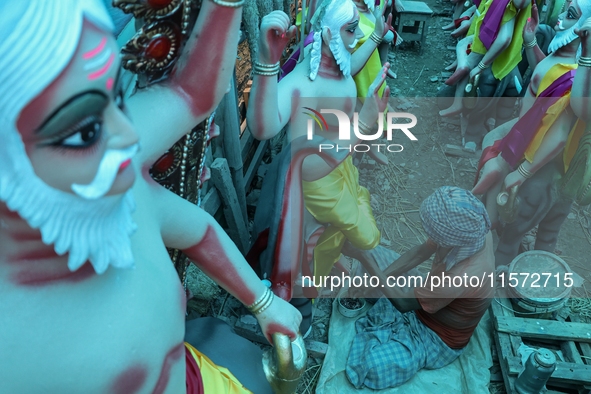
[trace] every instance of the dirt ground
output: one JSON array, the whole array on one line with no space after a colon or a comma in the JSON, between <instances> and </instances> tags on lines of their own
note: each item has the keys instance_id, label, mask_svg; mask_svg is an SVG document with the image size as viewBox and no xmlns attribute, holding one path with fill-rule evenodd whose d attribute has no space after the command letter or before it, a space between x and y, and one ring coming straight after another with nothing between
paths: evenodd
<instances>
[{"instance_id":1,"label":"dirt ground","mask_svg":"<svg viewBox=\"0 0 591 394\"><path fill-rule=\"evenodd\" d=\"M478 160L474 159L445 156L444 149L447 144L460 145L459 117L443 119L438 114L438 109L433 106L422 110L422 114L416 127L412 130L419 141L403 143L404 152L388 155L389 162L387 166L376 165L364 158L360 166L360 183L369 189L372 196L372 208L382 235L382 245L401 253L424 241L426 237L420 225L418 209L422 201L440 186L456 186L470 190L473 186ZM446 78L444 68L455 59L455 52L447 48L456 44L456 40L440 28L451 21L451 4L447 1L425 0L434 13L429 23L426 45L422 54L419 55L420 43L404 43L390 54L391 68L398 78L386 80L394 97L434 97ZM557 247L558 252L574 271L586 280L585 286L574 290L573 295L584 296L591 291L591 273L589 255L591 251L591 209L574 206L562 228ZM327 343L331 308L331 299L321 299L317 301L317 310L310 339ZM310 357L307 370L296 393L314 393L323 360ZM223 297L215 298L211 305L211 311L228 319L237 319L239 306ZM245 41L239 50L237 84L240 92L247 83L249 71L247 45ZM504 393L503 383L491 383L490 389L491 393ZM426 270L431 264L426 263L421 269Z\"/></svg>"}]
</instances>

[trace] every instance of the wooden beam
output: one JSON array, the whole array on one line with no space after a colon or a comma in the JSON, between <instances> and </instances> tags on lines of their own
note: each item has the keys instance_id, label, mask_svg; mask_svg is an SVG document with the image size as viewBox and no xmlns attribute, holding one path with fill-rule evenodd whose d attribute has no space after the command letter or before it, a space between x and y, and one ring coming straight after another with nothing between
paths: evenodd
<instances>
[{"instance_id":1,"label":"wooden beam","mask_svg":"<svg viewBox=\"0 0 591 394\"><path fill-rule=\"evenodd\" d=\"M213 216L217 212L221 205L221 199L219 193L215 187L212 187L202 199L201 206L205 211Z\"/></svg>"},{"instance_id":2,"label":"wooden beam","mask_svg":"<svg viewBox=\"0 0 591 394\"><path fill-rule=\"evenodd\" d=\"M247 188L250 186L259 166L263 156L266 150L268 145L268 141L261 141L258 146L253 158L251 161L245 176L245 184Z\"/></svg>"},{"instance_id":3,"label":"wooden beam","mask_svg":"<svg viewBox=\"0 0 591 394\"><path fill-rule=\"evenodd\" d=\"M219 158L214 161L211 167L212 179L221 196L221 199L223 203L224 215L228 224L228 234L238 247L243 254L248 253L250 246L250 237L244 221L242 212L226 159Z\"/></svg>"},{"instance_id":4,"label":"wooden beam","mask_svg":"<svg viewBox=\"0 0 591 394\"><path fill-rule=\"evenodd\" d=\"M585 343L579 343L582 352L585 357L584 361L587 365L591 365L591 344ZM570 316L570 320L573 322L580 323L580 318L578 315L572 314Z\"/></svg>"},{"instance_id":5,"label":"wooden beam","mask_svg":"<svg viewBox=\"0 0 591 394\"><path fill-rule=\"evenodd\" d=\"M502 332L529 338L537 338L567 341L574 340L572 341L591 343L591 325L583 323L562 322L549 320L533 319L504 316L497 316L495 323L496 329Z\"/></svg>"},{"instance_id":6,"label":"wooden beam","mask_svg":"<svg viewBox=\"0 0 591 394\"><path fill-rule=\"evenodd\" d=\"M230 91L223 97L221 108L223 120L223 128L221 131L221 137L223 145L224 157L227 161L235 191L238 199L238 205L241 210L243 218L243 222L247 224L246 200L243 173L243 161L241 160L240 139L240 121L238 111L238 104L236 86L236 76L234 71L234 75L231 81Z\"/></svg>"},{"instance_id":7,"label":"wooden beam","mask_svg":"<svg viewBox=\"0 0 591 394\"><path fill-rule=\"evenodd\" d=\"M444 151L445 155L449 156L462 157L470 159L479 159L481 155L481 151L477 151L474 153L469 152L464 150L463 147L449 144L446 144Z\"/></svg>"}]
</instances>

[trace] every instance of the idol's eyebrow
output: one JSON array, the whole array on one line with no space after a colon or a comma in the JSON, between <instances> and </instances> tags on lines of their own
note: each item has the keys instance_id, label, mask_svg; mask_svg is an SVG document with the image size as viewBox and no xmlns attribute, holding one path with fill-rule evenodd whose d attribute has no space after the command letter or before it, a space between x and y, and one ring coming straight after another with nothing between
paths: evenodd
<instances>
[{"instance_id":1,"label":"idol's eyebrow","mask_svg":"<svg viewBox=\"0 0 591 394\"><path fill-rule=\"evenodd\" d=\"M568 9L569 10L571 10L571 8L574 12L575 16L579 16L579 13L577 9L572 5L570 5Z\"/></svg>"},{"instance_id":2,"label":"idol's eyebrow","mask_svg":"<svg viewBox=\"0 0 591 394\"><path fill-rule=\"evenodd\" d=\"M80 93L72 97L65 102L61 105L48 116L41 125L35 131L36 134L46 134L41 132L58 117L61 113L67 112L68 107L76 106L91 101L95 108L99 101L104 101L105 107L109 100L107 95L103 92L99 90L89 90ZM99 100L88 100L93 97L97 98Z\"/></svg>"},{"instance_id":3,"label":"idol's eyebrow","mask_svg":"<svg viewBox=\"0 0 591 394\"><path fill-rule=\"evenodd\" d=\"M353 22L351 22L349 23L349 27L357 27L357 26L359 23L359 21L357 20Z\"/></svg>"}]
</instances>

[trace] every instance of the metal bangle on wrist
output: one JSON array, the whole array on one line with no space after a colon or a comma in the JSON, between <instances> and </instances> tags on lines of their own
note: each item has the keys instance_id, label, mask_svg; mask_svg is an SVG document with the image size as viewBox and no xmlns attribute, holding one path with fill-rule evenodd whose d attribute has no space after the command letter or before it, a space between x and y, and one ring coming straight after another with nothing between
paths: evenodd
<instances>
[{"instance_id":1,"label":"metal bangle on wrist","mask_svg":"<svg viewBox=\"0 0 591 394\"><path fill-rule=\"evenodd\" d=\"M517 171L520 175L527 179L531 178L534 174L534 173L524 168L523 163L518 167Z\"/></svg>"},{"instance_id":2,"label":"metal bangle on wrist","mask_svg":"<svg viewBox=\"0 0 591 394\"><path fill-rule=\"evenodd\" d=\"M532 48L537 45L537 40L534 36L534 39L531 41L527 43L524 42L523 45L523 47L528 48Z\"/></svg>"},{"instance_id":3,"label":"metal bangle on wrist","mask_svg":"<svg viewBox=\"0 0 591 394\"><path fill-rule=\"evenodd\" d=\"M239 8L243 6L245 1L245 0L232 1L224 0L212 0L214 3L220 6L224 7L235 8Z\"/></svg>"},{"instance_id":4,"label":"metal bangle on wrist","mask_svg":"<svg viewBox=\"0 0 591 394\"><path fill-rule=\"evenodd\" d=\"M482 60L478 63L478 68L480 68L482 70L486 70L489 66L484 64Z\"/></svg>"},{"instance_id":5,"label":"metal bangle on wrist","mask_svg":"<svg viewBox=\"0 0 591 394\"><path fill-rule=\"evenodd\" d=\"M380 45L383 39L383 38L380 37L373 31L369 38L373 41L378 45Z\"/></svg>"},{"instance_id":6,"label":"metal bangle on wrist","mask_svg":"<svg viewBox=\"0 0 591 394\"><path fill-rule=\"evenodd\" d=\"M245 307L254 315L258 315L267 309L272 303L275 296L271 290L267 287L265 287L265 291L261 297L254 303Z\"/></svg>"},{"instance_id":7,"label":"metal bangle on wrist","mask_svg":"<svg viewBox=\"0 0 591 394\"><path fill-rule=\"evenodd\" d=\"M271 76L276 75L279 73L280 69L280 64L278 61L276 64L272 65L268 65L260 63L256 60L253 64L253 73L256 74L266 76Z\"/></svg>"},{"instance_id":8,"label":"metal bangle on wrist","mask_svg":"<svg viewBox=\"0 0 591 394\"><path fill-rule=\"evenodd\" d=\"M371 135L372 133L372 128L360 119L358 119L358 127L361 133L365 135Z\"/></svg>"},{"instance_id":9,"label":"metal bangle on wrist","mask_svg":"<svg viewBox=\"0 0 591 394\"><path fill-rule=\"evenodd\" d=\"M580 66L587 67L591 67L591 57L585 57L581 56L578 61L578 63Z\"/></svg>"}]
</instances>

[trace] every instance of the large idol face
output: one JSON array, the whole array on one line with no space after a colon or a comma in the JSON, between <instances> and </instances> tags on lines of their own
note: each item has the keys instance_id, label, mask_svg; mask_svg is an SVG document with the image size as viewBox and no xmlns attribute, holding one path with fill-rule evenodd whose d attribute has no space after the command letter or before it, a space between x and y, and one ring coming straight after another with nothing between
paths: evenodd
<instances>
[{"instance_id":1,"label":"large idol face","mask_svg":"<svg viewBox=\"0 0 591 394\"><path fill-rule=\"evenodd\" d=\"M573 27L578 21L581 17L582 13L577 0L573 0L568 6L565 12L561 13L558 17L558 21L554 29L558 32L567 31Z\"/></svg>"},{"instance_id":2,"label":"large idol face","mask_svg":"<svg viewBox=\"0 0 591 394\"><path fill-rule=\"evenodd\" d=\"M124 111L123 95L119 79L120 62L116 40L111 33L103 31L90 22L84 20L78 46L68 65L51 84L23 108L17 120L17 127L36 175L49 186L67 193L74 193L72 185L88 185L98 178L109 179L100 194L114 195L123 193L131 187L135 179L133 167L129 165L134 145L138 143L138 137Z\"/></svg>"},{"instance_id":3,"label":"large idol face","mask_svg":"<svg viewBox=\"0 0 591 394\"><path fill-rule=\"evenodd\" d=\"M355 7L355 16L351 20L341 27L340 33L342 41L346 48L348 52L353 53L358 42L364 35L359 25L359 12Z\"/></svg>"}]
</instances>

